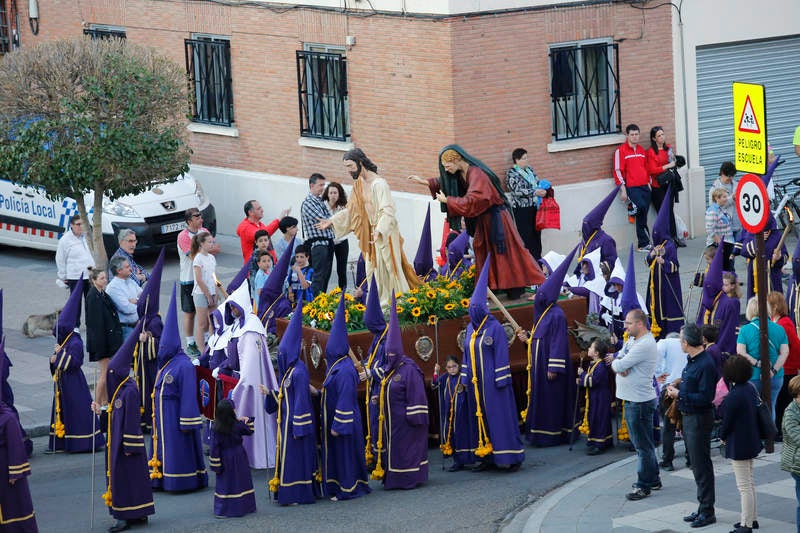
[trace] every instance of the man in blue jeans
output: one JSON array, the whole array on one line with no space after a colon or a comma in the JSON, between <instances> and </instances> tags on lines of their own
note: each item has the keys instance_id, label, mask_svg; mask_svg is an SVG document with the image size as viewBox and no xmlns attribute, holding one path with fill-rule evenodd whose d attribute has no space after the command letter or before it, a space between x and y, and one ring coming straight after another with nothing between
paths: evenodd
<instances>
[{"instance_id":1,"label":"man in blue jeans","mask_svg":"<svg viewBox=\"0 0 800 533\"><path fill-rule=\"evenodd\" d=\"M627 313L624 324L630 337L612 363L612 368L616 373L616 396L624 401L625 419L631 441L638 455L637 472L637 481L633 486L634 490L626 495L627 500L639 500L649 496L652 490L659 490L662 486L660 479L653 436L653 421L656 408L656 396L652 381L658 358L656 341L648 328L647 317L641 309L634 309Z\"/></svg>"},{"instance_id":2,"label":"man in blue jeans","mask_svg":"<svg viewBox=\"0 0 800 533\"><path fill-rule=\"evenodd\" d=\"M713 401L715 394L717 377L715 365L711 357L705 350L700 328L690 323L681 330L681 342L683 350L688 356L687 364L682 373L680 390L670 384L667 388L667 395L678 400L678 408L682 415L682 428L685 444L691 460L692 470L697 488L698 510L684 517L683 521L690 522L692 528L704 527L716 522L714 506L715 502L715 481L710 448L711 434L714 420Z\"/></svg>"}]
</instances>

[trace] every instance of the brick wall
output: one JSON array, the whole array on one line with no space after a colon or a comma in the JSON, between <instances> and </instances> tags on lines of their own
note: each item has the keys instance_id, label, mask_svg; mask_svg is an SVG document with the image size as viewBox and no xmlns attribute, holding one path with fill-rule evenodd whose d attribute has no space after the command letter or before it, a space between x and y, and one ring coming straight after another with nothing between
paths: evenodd
<instances>
[{"instance_id":1,"label":"brick wall","mask_svg":"<svg viewBox=\"0 0 800 533\"><path fill-rule=\"evenodd\" d=\"M341 152L300 146L295 53L306 42L343 45L346 34L355 36L358 43L347 52L352 140L376 162L396 190L423 192L403 179L407 174L434 175L439 148L456 141L501 174L510 163L510 151L519 146L527 147L538 174L560 185L609 177L613 146L549 153L546 146L551 142L548 45L573 40L610 37L619 42L622 125L635 121L642 128L644 145L651 125L662 124L670 137L675 128L671 49L671 12L667 8L645 11L618 4L433 20L379 16L362 17L304 9L282 11L249 6L233 7L210 2L127 0L40 0L40 35L34 38L25 24L22 39L23 47L42 40L81 35L82 22L125 26L129 41L154 46L181 64L185 63L183 42L193 31L231 36L235 120L240 136L235 138L196 133L190 135L195 163L250 171L304 177L317 170L334 180L349 181L341 163ZM22 19L26 18L24 1L20 7Z\"/></svg>"}]
</instances>

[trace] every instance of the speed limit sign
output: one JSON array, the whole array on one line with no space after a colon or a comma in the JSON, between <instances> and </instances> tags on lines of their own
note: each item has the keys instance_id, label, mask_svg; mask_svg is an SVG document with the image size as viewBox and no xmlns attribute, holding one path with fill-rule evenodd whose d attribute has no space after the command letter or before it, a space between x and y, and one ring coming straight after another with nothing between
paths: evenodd
<instances>
[{"instance_id":1,"label":"speed limit sign","mask_svg":"<svg viewBox=\"0 0 800 533\"><path fill-rule=\"evenodd\" d=\"M769 200L766 188L761 178L754 174L745 174L739 182L735 194L735 200L738 216L744 229L749 232L754 234L763 231L769 217Z\"/></svg>"}]
</instances>

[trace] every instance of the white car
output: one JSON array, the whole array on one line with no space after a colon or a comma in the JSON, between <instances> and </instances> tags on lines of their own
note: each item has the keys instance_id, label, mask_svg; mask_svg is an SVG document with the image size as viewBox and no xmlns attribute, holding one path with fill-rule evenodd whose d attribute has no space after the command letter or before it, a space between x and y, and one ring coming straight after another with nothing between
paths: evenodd
<instances>
[{"instance_id":1,"label":"white car","mask_svg":"<svg viewBox=\"0 0 800 533\"><path fill-rule=\"evenodd\" d=\"M118 247L117 234L122 228L129 228L135 231L137 236L137 251L151 251L167 245L175 246L177 234L185 227L184 210L193 207L198 207L203 215L204 224L214 235L216 231L216 220L215 209L206 196L200 184L187 174L172 183L158 185L138 195L121 197L114 201L103 199L103 237L105 248L110 256ZM54 202L47 199L42 189L17 185L7 180L0 180L0 244L55 251L60 237L68 227L70 217L77 213L76 201L71 198L64 198ZM84 197L88 209L93 205L93 194Z\"/></svg>"}]
</instances>

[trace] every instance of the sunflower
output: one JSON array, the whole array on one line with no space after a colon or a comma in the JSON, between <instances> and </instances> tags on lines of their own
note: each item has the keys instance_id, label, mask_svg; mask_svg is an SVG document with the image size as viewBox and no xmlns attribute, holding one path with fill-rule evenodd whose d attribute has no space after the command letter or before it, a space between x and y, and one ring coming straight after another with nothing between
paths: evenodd
<instances>
[{"instance_id":1,"label":"sunflower","mask_svg":"<svg viewBox=\"0 0 800 533\"><path fill-rule=\"evenodd\" d=\"M364 304L358 303L354 305L355 310L360 311L362 312L366 310L366 308Z\"/></svg>"},{"instance_id":2,"label":"sunflower","mask_svg":"<svg viewBox=\"0 0 800 533\"><path fill-rule=\"evenodd\" d=\"M426 293L426 297L429 299L433 299L436 297L436 293L434 290L430 289L428 289Z\"/></svg>"},{"instance_id":3,"label":"sunflower","mask_svg":"<svg viewBox=\"0 0 800 533\"><path fill-rule=\"evenodd\" d=\"M419 293L419 289L415 288L411 289L408 292L412 294L417 294Z\"/></svg>"},{"instance_id":4,"label":"sunflower","mask_svg":"<svg viewBox=\"0 0 800 533\"><path fill-rule=\"evenodd\" d=\"M337 287L333 290L332 290L330 294L334 295L338 295L342 292L341 288Z\"/></svg>"},{"instance_id":5,"label":"sunflower","mask_svg":"<svg viewBox=\"0 0 800 533\"><path fill-rule=\"evenodd\" d=\"M451 311L456 308L456 304L452 303L446 303L444 307L445 311Z\"/></svg>"},{"instance_id":6,"label":"sunflower","mask_svg":"<svg viewBox=\"0 0 800 533\"><path fill-rule=\"evenodd\" d=\"M461 299L460 303L463 308L468 308L470 303L470 300L466 298L462 298L464 299Z\"/></svg>"},{"instance_id":7,"label":"sunflower","mask_svg":"<svg viewBox=\"0 0 800 533\"><path fill-rule=\"evenodd\" d=\"M437 289L441 294L443 297L448 298L449 298L450 294L449 291L448 291L444 289L441 288Z\"/></svg>"},{"instance_id":8,"label":"sunflower","mask_svg":"<svg viewBox=\"0 0 800 533\"><path fill-rule=\"evenodd\" d=\"M348 301L353 301L354 299L354 298L351 294L347 293L345 295L345 300Z\"/></svg>"},{"instance_id":9,"label":"sunflower","mask_svg":"<svg viewBox=\"0 0 800 533\"><path fill-rule=\"evenodd\" d=\"M398 314L402 314L404 312L404 308L403 307L398 305L397 307L396 305L396 311Z\"/></svg>"},{"instance_id":10,"label":"sunflower","mask_svg":"<svg viewBox=\"0 0 800 533\"><path fill-rule=\"evenodd\" d=\"M435 315L430 315L427 322L429 326L430 325L432 326L435 325L438 321L438 317Z\"/></svg>"},{"instance_id":11,"label":"sunflower","mask_svg":"<svg viewBox=\"0 0 800 533\"><path fill-rule=\"evenodd\" d=\"M421 308L419 307L414 307L413 309L412 307L411 313L413 317L419 317L421 314Z\"/></svg>"},{"instance_id":12,"label":"sunflower","mask_svg":"<svg viewBox=\"0 0 800 533\"><path fill-rule=\"evenodd\" d=\"M317 311L314 309L309 309L307 312L304 308L303 312L305 316L306 314L308 317L313 319L314 318L317 316Z\"/></svg>"},{"instance_id":13,"label":"sunflower","mask_svg":"<svg viewBox=\"0 0 800 533\"><path fill-rule=\"evenodd\" d=\"M407 302L409 305L413 305L417 303L418 302L417 298L412 296L407 299Z\"/></svg>"}]
</instances>

